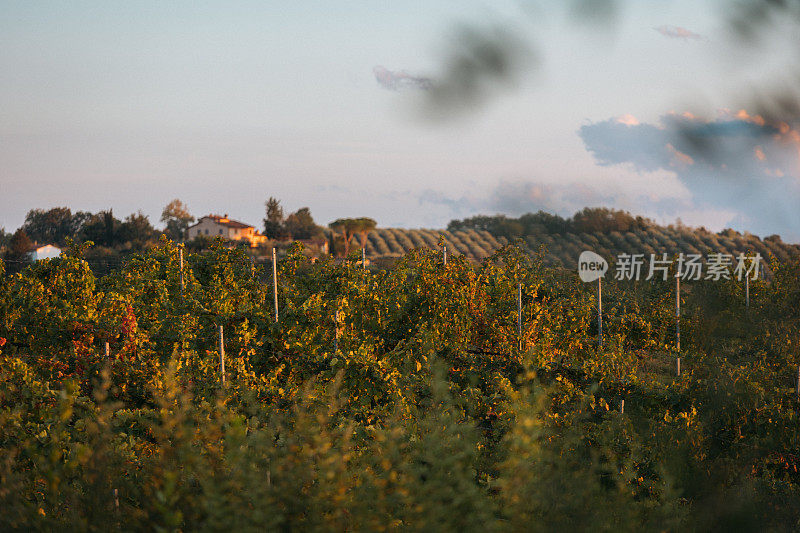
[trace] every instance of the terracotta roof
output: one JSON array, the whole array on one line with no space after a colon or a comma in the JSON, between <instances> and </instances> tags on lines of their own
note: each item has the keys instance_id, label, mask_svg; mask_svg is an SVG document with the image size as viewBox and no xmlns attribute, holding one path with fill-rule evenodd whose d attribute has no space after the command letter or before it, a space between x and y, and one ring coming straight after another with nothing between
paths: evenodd
<instances>
[{"instance_id":1,"label":"terracotta roof","mask_svg":"<svg viewBox=\"0 0 800 533\"><path fill-rule=\"evenodd\" d=\"M255 227L238 221L232 220L228 218L217 215L208 215L203 217L198 222L198 223L191 227L198 225L202 219L208 218L211 219L218 224L231 228L238 229L253 228Z\"/></svg>"}]
</instances>

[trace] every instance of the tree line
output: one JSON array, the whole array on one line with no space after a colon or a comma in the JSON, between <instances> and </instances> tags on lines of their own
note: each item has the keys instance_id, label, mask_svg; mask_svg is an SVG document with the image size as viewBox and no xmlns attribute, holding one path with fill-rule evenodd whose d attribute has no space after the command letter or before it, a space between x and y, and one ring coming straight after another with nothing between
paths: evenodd
<instances>
[{"instance_id":1,"label":"tree line","mask_svg":"<svg viewBox=\"0 0 800 533\"><path fill-rule=\"evenodd\" d=\"M57 207L49 209L33 209L28 212L22 225L12 235L0 229L0 249L11 270L19 268L19 264L27 261L30 251L38 245L49 244L64 248L69 242L82 243L91 242L95 245L87 252L87 258L99 260L116 260L122 255L145 250L155 245L162 234L176 241L183 240L186 229L195 220L184 203L176 198L164 207L160 221L165 225L163 230L156 229L147 216L140 211L130 214L122 220L116 217L112 209L97 212L79 211L74 212L68 207Z\"/></svg>"},{"instance_id":2,"label":"tree line","mask_svg":"<svg viewBox=\"0 0 800 533\"><path fill-rule=\"evenodd\" d=\"M525 214L517 218L500 215L489 216L480 215L460 220L452 220L446 228L451 231L462 229L486 230L496 236L501 236L511 239L536 234L593 233L599 232L608 233L613 231L626 232L646 228L656 224L652 220L639 216L634 216L626 211L606 208L591 208L587 207L568 218L542 211Z\"/></svg>"},{"instance_id":3,"label":"tree line","mask_svg":"<svg viewBox=\"0 0 800 533\"><path fill-rule=\"evenodd\" d=\"M725 253L759 252L766 260L773 256L782 262L800 253L800 246L784 242L776 234L760 240L757 236L728 229L715 233L702 228L690 228L677 221L675 225L662 226L649 219L623 211L601 208L586 208L567 218L545 212L529 213L516 218L499 215L491 216L481 215L450 222L447 230L420 230L377 228L376 220L366 217L339 218L326 225L317 224L307 206L286 215L279 199L270 197L265 204L263 233L269 240L256 248L248 248L247 252L256 262L270 256L274 246L283 254L294 240L304 242L309 257L348 256L354 247L361 247L372 262L385 266L413 248L438 248L440 236L449 253L465 254L470 261L479 261L503 245L518 238L529 253L536 253L543 245L546 249L544 260L547 265L571 267L583 250L593 250L608 258L623 253L705 254L711 251ZM34 243L64 246L69 238L77 243L94 242L85 254L93 268L105 269L104 265L118 265L134 252L150 248L157 243L162 234L176 242L184 242L187 228L196 220L184 203L176 199L165 206L160 219L164 229L156 229L142 212L134 213L122 220L116 218L111 210L90 213L59 207L48 210L36 209L29 212L22 227L12 234L0 230L0 257L6 259L9 269L14 270L26 261ZM189 250L200 251L210 247L216 237L199 236L186 244Z\"/></svg>"},{"instance_id":4,"label":"tree line","mask_svg":"<svg viewBox=\"0 0 800 533\"><path fill-rule=\"evenodd\" d=\"M270 197L266 203L266 215L263 220L264 228L264 235L271 239L282 240L293 240L310 241L319 243L327 241L330 253L345 256L349 255L351 244L354 236L359 235L362 250L366 248L367 234L376 228L377 223L374 219L366 217L336 219L328 225L330 232L326 232L323 227L316 225L308 207L304 207L286 217L278 199Z\"/></svg>"},{"instance_id":5,"label":"tree line","mask_svg":"<svg viewBox=\"0 0 800 533\"><path fill-rule=\"evenodd\" d=\"M57 207L49 209L32 209L27 213L24 224L11 234L0 228L0 257L7 261L11 270L19 269L28 260L30 252L38 245L50 244L63 248L70 242L79 243L93 242L93 246L85 252L86 258L96 262L117 263L125 256L148 249L156 245L162 235L176 242L186 242L187 230L197 219L180 199L174 199L163 208L160 220L164 229L156 229L146 215L139 211L119 220L111 209L96 212L80 211L73 212L69 207ZM278 198L270 197L266 203L266 212L263 221L263 233L271 242L253 254L268 255L265 249L282 242L303 241L319 254L327 243L327 253L342 256L349 254L353 236L360 235L361 247L365 246L367 233L376 227L376 222L369 218L340 218L330 223L327 228L316 224L308 207L303 207L286 216ZM187 243L192 250L208 249L214 239L200 236Z\"/></svg>"}]
</instances>

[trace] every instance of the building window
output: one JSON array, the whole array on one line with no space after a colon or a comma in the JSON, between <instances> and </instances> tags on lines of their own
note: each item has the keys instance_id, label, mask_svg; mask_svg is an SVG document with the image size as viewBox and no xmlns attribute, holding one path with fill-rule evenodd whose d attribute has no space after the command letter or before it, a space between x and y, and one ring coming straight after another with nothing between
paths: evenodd
<instances>
[{"instance_id":1,"label":"building window","mask_svg":"<svg viewBox=\"0 0 800 533\"><path fill-rule=\"evenodd\" d=\"M223 231L221 228L219 231L220 236L222 234L223 232Z\"/></svg>"}]
</instances>

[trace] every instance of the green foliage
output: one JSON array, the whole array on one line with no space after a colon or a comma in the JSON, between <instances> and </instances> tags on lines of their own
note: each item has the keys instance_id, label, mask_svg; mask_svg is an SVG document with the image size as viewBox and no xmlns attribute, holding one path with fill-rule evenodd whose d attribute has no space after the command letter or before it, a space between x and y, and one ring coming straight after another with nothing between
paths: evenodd
<instances>
[{"instance_id":1,"label":"green foliage","mask_svg":"<svg viewBox=\"0 0 800 533\"><path fill-rule=\"evenodd\" d=\"M33 249L34 245L23 229L19 229L10 237L7 249L3 255L3 259L10 263L9 268L10 272L16 272L22 269L23 266L30 261L30 253Z\"/></svg>"},{"instance_id":2,"label":"green foliage","mask_svg":"<svg viewBox=\"0 0 800 533\"><path fill-rule=\"evenodd\" d=\"M130 215L121 223L118 231L117 240L127 243L134 249L140 251L153 244L157 239L158 233L149 222L149 218L140 211Z\"/></svg>"},{"instance_id":3,"label":"green foliage","mask_svg":"<svg viewBox=\"0 0 800 533\"><path fill-rule=\"evenodd\" d=\"M644 229L654 224L651 220L635 217L624 211L602 208L586 208L576 213L570 218L566 220L559 216L540 211L536 213L528 213L516 219L507 217L503 215L489 216L481 215L462 220L453 220L448 225L448 230L480 229L508 238L514 238L538 233L563 234L568 232L581 233L607 233L613 231L627 232L639 229Z\"/></svg>"},{"instance_id":4,"label":"green foliage","mask_svg":"<svg viewBox=\"0 0 800 533\"><path fill-rule=\"evenodd\" d=\"M284 224L284 212L279 200L271 196L265 204L265 218L263 219L264 227L264 235L271 239L276 239L280 240L284 239L288 236Z\"/></svg>"},{"instance_id":5,"label":"green foliage","mask_svg":"<svg viewBox=\"0 0 800 533\"><path fill-rule=\"evenodd\" d=\"M581 233L607 233L611 231L630 232L639 229L645 229L654 223L641 217L633 217L628 212L604 208L589 208L587 207L573 215L571 222L576 232Z\"/></svg>"},{"instance_id":6,"label":"green foliage","mask_svg":"<svg viewBox=\"0 0 800 533\"><path fill-rule=\"evenodd\" d=\"M362 248L366 248L366 242L367 234L375 229L377 223L373 219L366 217L358 218L341 218L334 221L329 224L329 228L336 233L341 233L341 240L342 246L338 253L346 258L349 254L351 241L354 235L361 234L361 242Z\"/></svg>"},{"instance_id":7,"label":"green foliage","mask_svg":"<svg viewBox=\"0 0 800 533\"><path fill-rule=\"evenodd\" d=\"M6 247L10 241L12 234L5 231L5 228L0 228L0 252L4 252Z\"/></svg>"},{"instance_id":8,"label":"green foliage","mask_svg":"<svg viewBox=\"0 0 800 533\"><path fill-rule=\"evenodd\" d=\"M798 262L772 263L773 279L752 282L748 309L740 282L688 282L683 295L684 373L674 376L674 284L670 281L604 282L605 346L596 343L596 285L583 285L573 272L545 267L546 253L532 254L519 243L501 247L484 232L471 230L413 235L417 246L385 270L366 270L357 257L312 261L297 242L282 255L277 268L278 321L274 318L272 269L255 265L245 251L214 242L201 254L181 249L165 238L145 252L134 253L120 270L98 278L83 258L85 247L74 246L61 258L41 261L13 275L0 268L0 527L5 530L511 530L792 530L800 526L798 403L793 390L799 361ZM224 331L225 381L221 376L219 326ZM488 255L481 263L471 262L459 247Z\"/></svg>"},{"instance_id":9,"label":"green foliage","mask_svg":"<svg viewBox=\"0 0 800 533\"><path fill-rule=\"evenodd\" d=\"M92 216L85 222L80 232L81 240L88 241L90 240L96 244L108 247L113 247L117 239L117 235L121 222L113 216L113 210L102 211Z\"/></svg>"},{"instance_id":10,"label":"green foliage","mask_svg":"<svg viewBox=\"0 0 800 533\"><path fill-rule=\"evenodd\" d=\"M25 221L21 229L33 240L43 245L48 244L63 245L68 237L74 237L91 215L86 212L78 212L74 214L66 207L57 207L47 210L37 209L31 210L27 213Z\"/></svg>"},{"instance_id":11,"label":"green foliage","mask_svg":"<svg viewBox=\"0 0 800 533\"><path fill-rule=\"evenodd\" d=\"M299 240L307 240L318 239L323 236L322 229L315 223L308 207L299 208L295 213L291 213L284 222L284 226L291 238Z\"/></svg>"},{"instance_id":12,"label":"green foliage","mask_svg":"<svg viewBox=\"0 0 800 533\"><path fill-rule=\"evenodd\" d=\"M165 228L164 232L172 241L180 242L184 240L186 236L186 231L191 224L195 221L195 217L191 215L186 205L180 200L176 198L167 204L162 211L160 222L165 223Z\"/></svg>"}]
</instances>

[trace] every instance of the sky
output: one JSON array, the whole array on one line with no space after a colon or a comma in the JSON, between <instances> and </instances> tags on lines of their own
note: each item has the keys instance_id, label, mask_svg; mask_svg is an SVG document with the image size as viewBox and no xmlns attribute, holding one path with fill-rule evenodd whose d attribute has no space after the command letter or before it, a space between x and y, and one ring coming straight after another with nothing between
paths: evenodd
<instances>
[{"instance_id":1,"label":"sky","mask_svg":"<svg viewBox=\"0 0 800 533\"><path fill-rule=\"evenodd\" d=\"M371 216L383 227L444 228L451 219L498 213L514 216L541 209L567 216L584 207L614 207L670 224L676 221L717 230L729 227L762 235L778 233L790 242L800 242L799 127L791 120L762 115L753 95L781 85L794 61L793 27L777 28L757 47L733 39L721 2L650 0L615 3L615 14L577 10L568 2L441 0L409 1L46 2L0 1L0 226L10 231L21 225L29 209L61 206L92 212L112 208L118 219L140 210L158 227L161 210L172 198L180 198L197 217L216 212L260 227L267 197L278 197L287 213L307 205L320 225L341 217Z\"/></svg>"}]
</instances>

